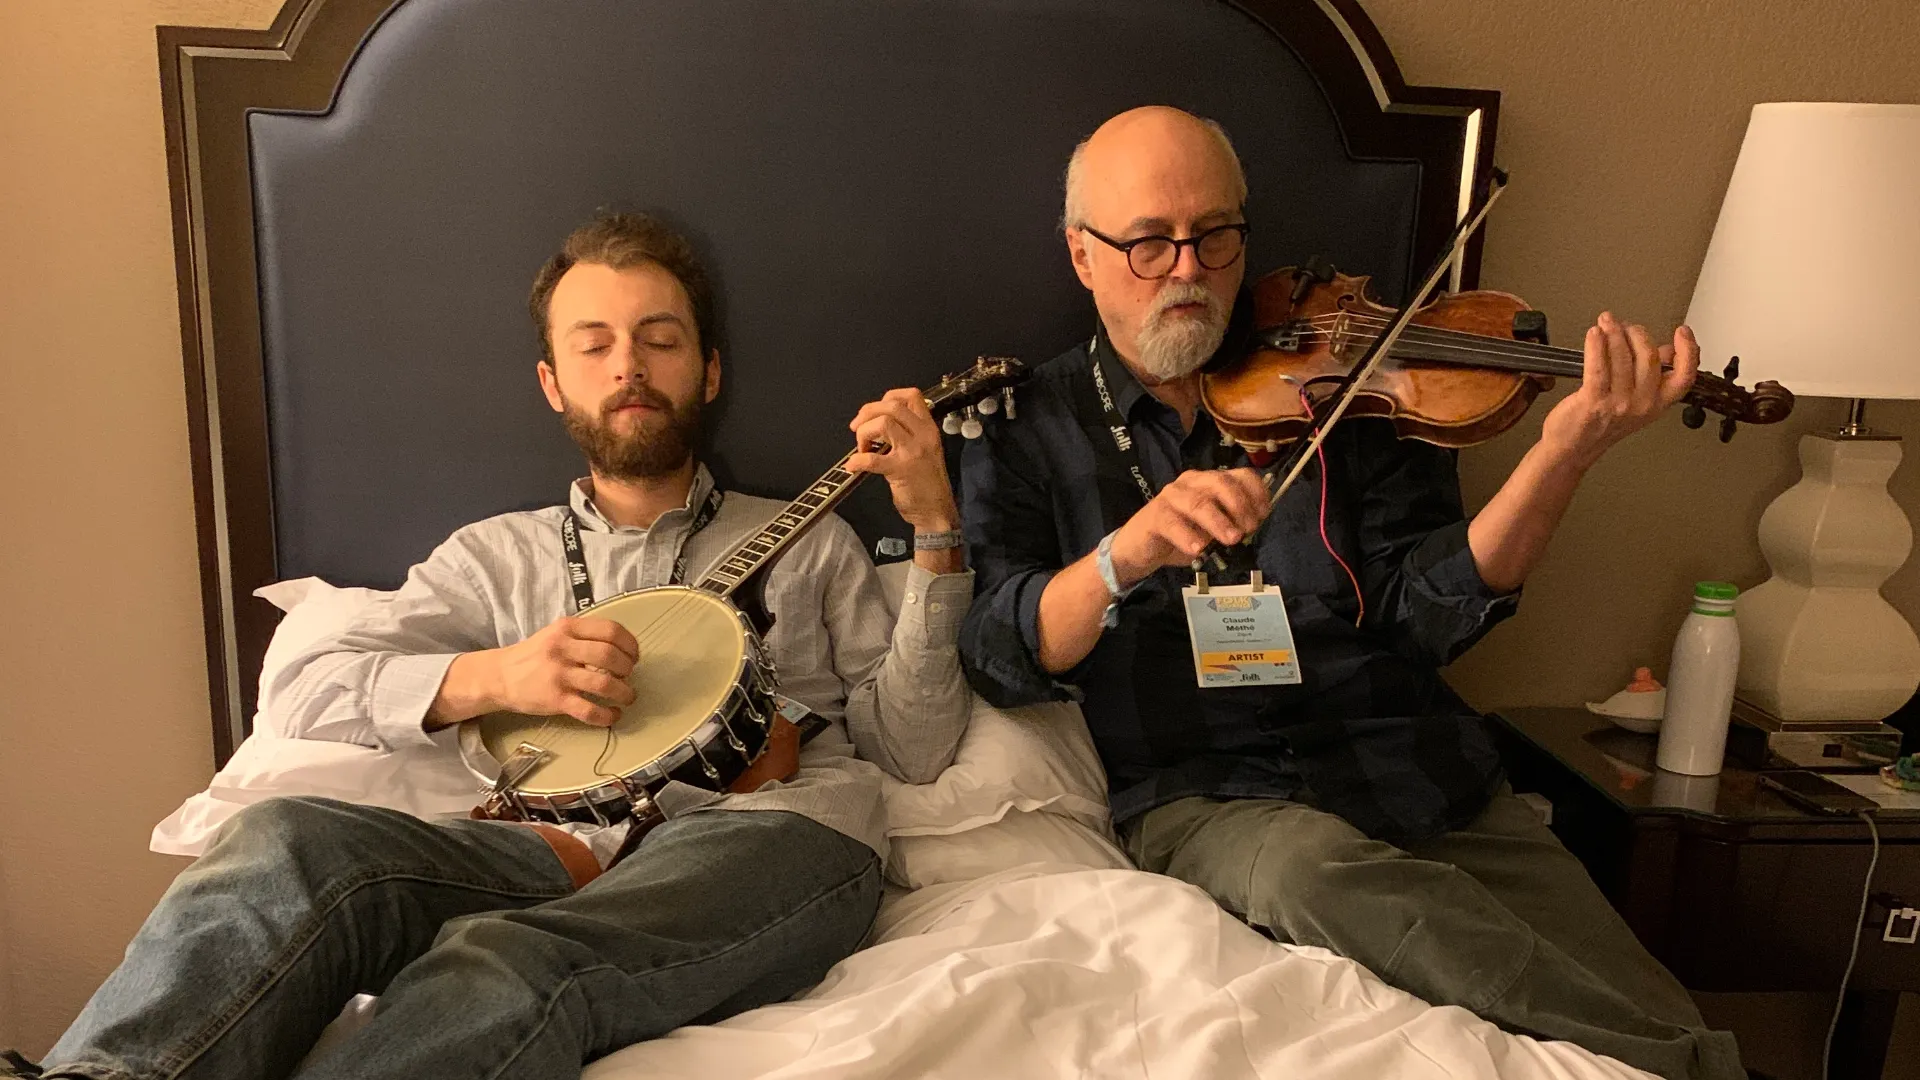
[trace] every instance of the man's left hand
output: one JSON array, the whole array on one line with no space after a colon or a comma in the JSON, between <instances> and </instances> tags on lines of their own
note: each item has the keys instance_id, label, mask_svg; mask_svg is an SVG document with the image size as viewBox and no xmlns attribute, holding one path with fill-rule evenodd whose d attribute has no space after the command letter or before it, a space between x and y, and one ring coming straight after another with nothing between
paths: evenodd
<instances>
[{"instance_id":1,"label":"man's left hand","mask_svg":"<svg viewBox=\"0 0 1920 1080\"><path fill-rule=\"evenodd\" d=\"M887 478L896 510L918 532L950 531L959 527L959 513L948 476L941 433L918 389L896 389L862 408L849 426L855 435L858 451L849 457L847 467L854 472L871 472Z\"/></svg>"},{"instance_id":2,"label":"man's left hand","mask_svg":"<svg viewBox=\"0 0 1920 1080\"><path fill-rule=\"evenodd\" d=\"M1541 444L1563 460L1582 469L1592 465L1611 446L1647 425L1682 398L1692 384L1699 367L1699 347L1690 329L1683 326L1674 331L1672 344L1656 346L1644 326L1623 324L1605 311L1585 338L1583 379L1581 385L1552 409L1544 421Z\"/></svg>"}]
</instances>

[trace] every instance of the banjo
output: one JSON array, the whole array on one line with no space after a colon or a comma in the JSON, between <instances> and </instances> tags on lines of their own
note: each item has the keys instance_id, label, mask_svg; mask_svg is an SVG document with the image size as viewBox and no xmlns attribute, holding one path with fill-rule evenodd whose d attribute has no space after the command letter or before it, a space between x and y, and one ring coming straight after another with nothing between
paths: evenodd
<instances>
[{"instance_id":1,"label":"banjo","mask_svg":"<svg viewBox=\"0 0 1920 1080\"><path fill-rule=\"evenodd\" d=\"M763 601L764 572L865 478L845 468L852 450L757 532L733 548L694 584L638 589L593 603L576 614L612 620L629 630L638 645L639 659L628 680L637 696L610 727L595 727L566 716L533 716L509 712L492 713L460 724L459 743L464 762L490 789L477 815L520 820L612 824L633 816L645 821L661 816L651 796L671 780L715 791L746 790L762 780L753 768L767 750L788 739L796 747L800 737L776 696L778 671L763 641L774 620ZM921 395L945 431L976 438L982 429L978 414L1013 413L1012 388L1027 376L1025 365L1016 359L982 357L966 372L948 375Z\"/></svg>"}]
</instances>

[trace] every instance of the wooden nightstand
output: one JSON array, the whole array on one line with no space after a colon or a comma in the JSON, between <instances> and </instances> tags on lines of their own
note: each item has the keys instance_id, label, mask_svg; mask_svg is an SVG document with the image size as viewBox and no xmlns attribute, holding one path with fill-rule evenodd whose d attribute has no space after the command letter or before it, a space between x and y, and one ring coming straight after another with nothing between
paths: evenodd
<instances>
[{"instance_id":1,"label":"wooden nightstand","mask_svg":"<svg viewBox=\"0 0 1920 1080\"><path fill-rule=\"evenodd\" d=\"M1834 990L1842 979L1870 856L1870 833L1860 820L1820 816L1800 809L1758 784L1759 773L1729 763L1717 778L1683 778L1654 768L1656 736L1631 733L1581 709L1518 708L1495 717L1515 792L1539 792L1553 805L1551 829L1585 866L1646 947L1690 989L1708 992ZM1920 945L1883 942L1889 908L1920 907L1920 815L1878 815L1882 848L1859 954L1834 1044L1833 1077L1879 1080L1900 991L1920 991Z\"/></svg>"}]
</instances>

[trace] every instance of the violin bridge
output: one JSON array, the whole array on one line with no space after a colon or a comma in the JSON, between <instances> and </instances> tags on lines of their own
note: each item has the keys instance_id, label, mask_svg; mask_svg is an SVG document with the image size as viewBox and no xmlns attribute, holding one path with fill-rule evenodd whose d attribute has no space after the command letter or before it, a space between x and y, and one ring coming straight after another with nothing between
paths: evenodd
<instances>
[{"instance_id":1,"label":"violin bridge","mask_svg":"<svg viewBox=\"0 0 1920 1080\"><path fill-rule=\"evenodd\" d=\"M1329 335L1330 351L1335 358L1344 361L1350 361L1353 357L1353 348L1356 338L1351 329L1351 313L1341 312L1335 318L1333 328Z\"/></svg>"}]
</instances>

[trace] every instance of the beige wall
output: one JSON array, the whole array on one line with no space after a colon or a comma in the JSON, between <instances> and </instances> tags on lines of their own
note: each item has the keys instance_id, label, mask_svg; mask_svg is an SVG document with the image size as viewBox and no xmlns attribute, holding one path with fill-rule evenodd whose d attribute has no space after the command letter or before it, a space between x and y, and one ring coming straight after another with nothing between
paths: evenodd
<instances>
[{"instance_id":1,"label":"beige wall","mask_svg":"<svg viewBox=\"0 0 1920 1080\"><path fill-rule=\"evenodd\" d=\"M1752 103L1775 100L1920 101L1920 3L1905 0L1363 0L1411 82L1490 87L1504 91L1496 154L1514 180L1489 222L1482 284L1519 294L1549 314L1557 343L1573 345L1602 307L1665 331L1683 318ZM1664 674L1668 652L1695 580L1724 577L1748 588L1767 577L1754 532L1767 501L1798 477L1796 439L1812 426L1836 426L1845 409L1836 401L1806 400L1787 425L1743 429L1729 446L1670 417L1617 449L1591 473L1516 616L1450 670L1452 682L1480 708L1593 700L1620 688L1637 662ZM1474 506L1490 497L1538 433L1544 402L1513 432L1462 455L1465 492ZM1913 560L1888 583L1887 596L1910 618L1920 619L1920 560ZM1920 408L1897 402L1873 410L1873 422L1909 437L1920 436ZM1920 464L1909 464L1894 477L1894 495L1912 514L1920 505ZM1781 273L1844 272L1844 268L1782 267Z\"/></svg>"},{"instance_id":2,"label":"beige wall","mask_svg":"<svg viewBox=\"0 0 1920 1080\"><path fill-rule=\"evenodd\" d=\"M104 976L182 861L146 853L147 831L211 774L211 752L154 26L158 23L266 25L279 0L0 0L0 494L0 761L0 961L0 1044L43 1051Z\"/></svg>"},{"instance_id":3,"label":"beige wall","mask_svg":"<svg viewBox=\"0 0 1920 1080\"><path fill-rule=\"evenodd\" d=\"M13 825L0 831L0 1043L43 1051L109 968L180 862L144 853L148 828L208 777L210 752L153 27L156 22L265 26L279 0L0 0L0 487L8 511L0 557L0 814ZM1602 307L1665 326L1681 317L1751 103L1802 97L1920 102L1920 6L1908 0L1809 3L1804 0L1365 0L1413 81L1497 87L1505 92L1499 154L1516 179L1490 227L1485 279L1550 311L1563 343ZM1572 701L1610 691L1634 661L1661 663L1691 580L1718 575L1751 585L1765 573L1751 534L1761 507L1796 474L1791 439L1810 424L1835 420L1835 406L1811 401L1787 431L1746 430L1729 448L1670 419L1608 459L1590 480L1519 615L1454 670L1455 681L1480 705ZM1469 499L1485 500L1537 430L1539 409L1522 430L1465 456ZM1920 560L1891 584L1895 603L1920 616ZM1920 436L1920 409L1885 407L1886 426ZM1896 477L1903 503L1920 506L1920 465Z\"/></svg>"}]
</instances>

